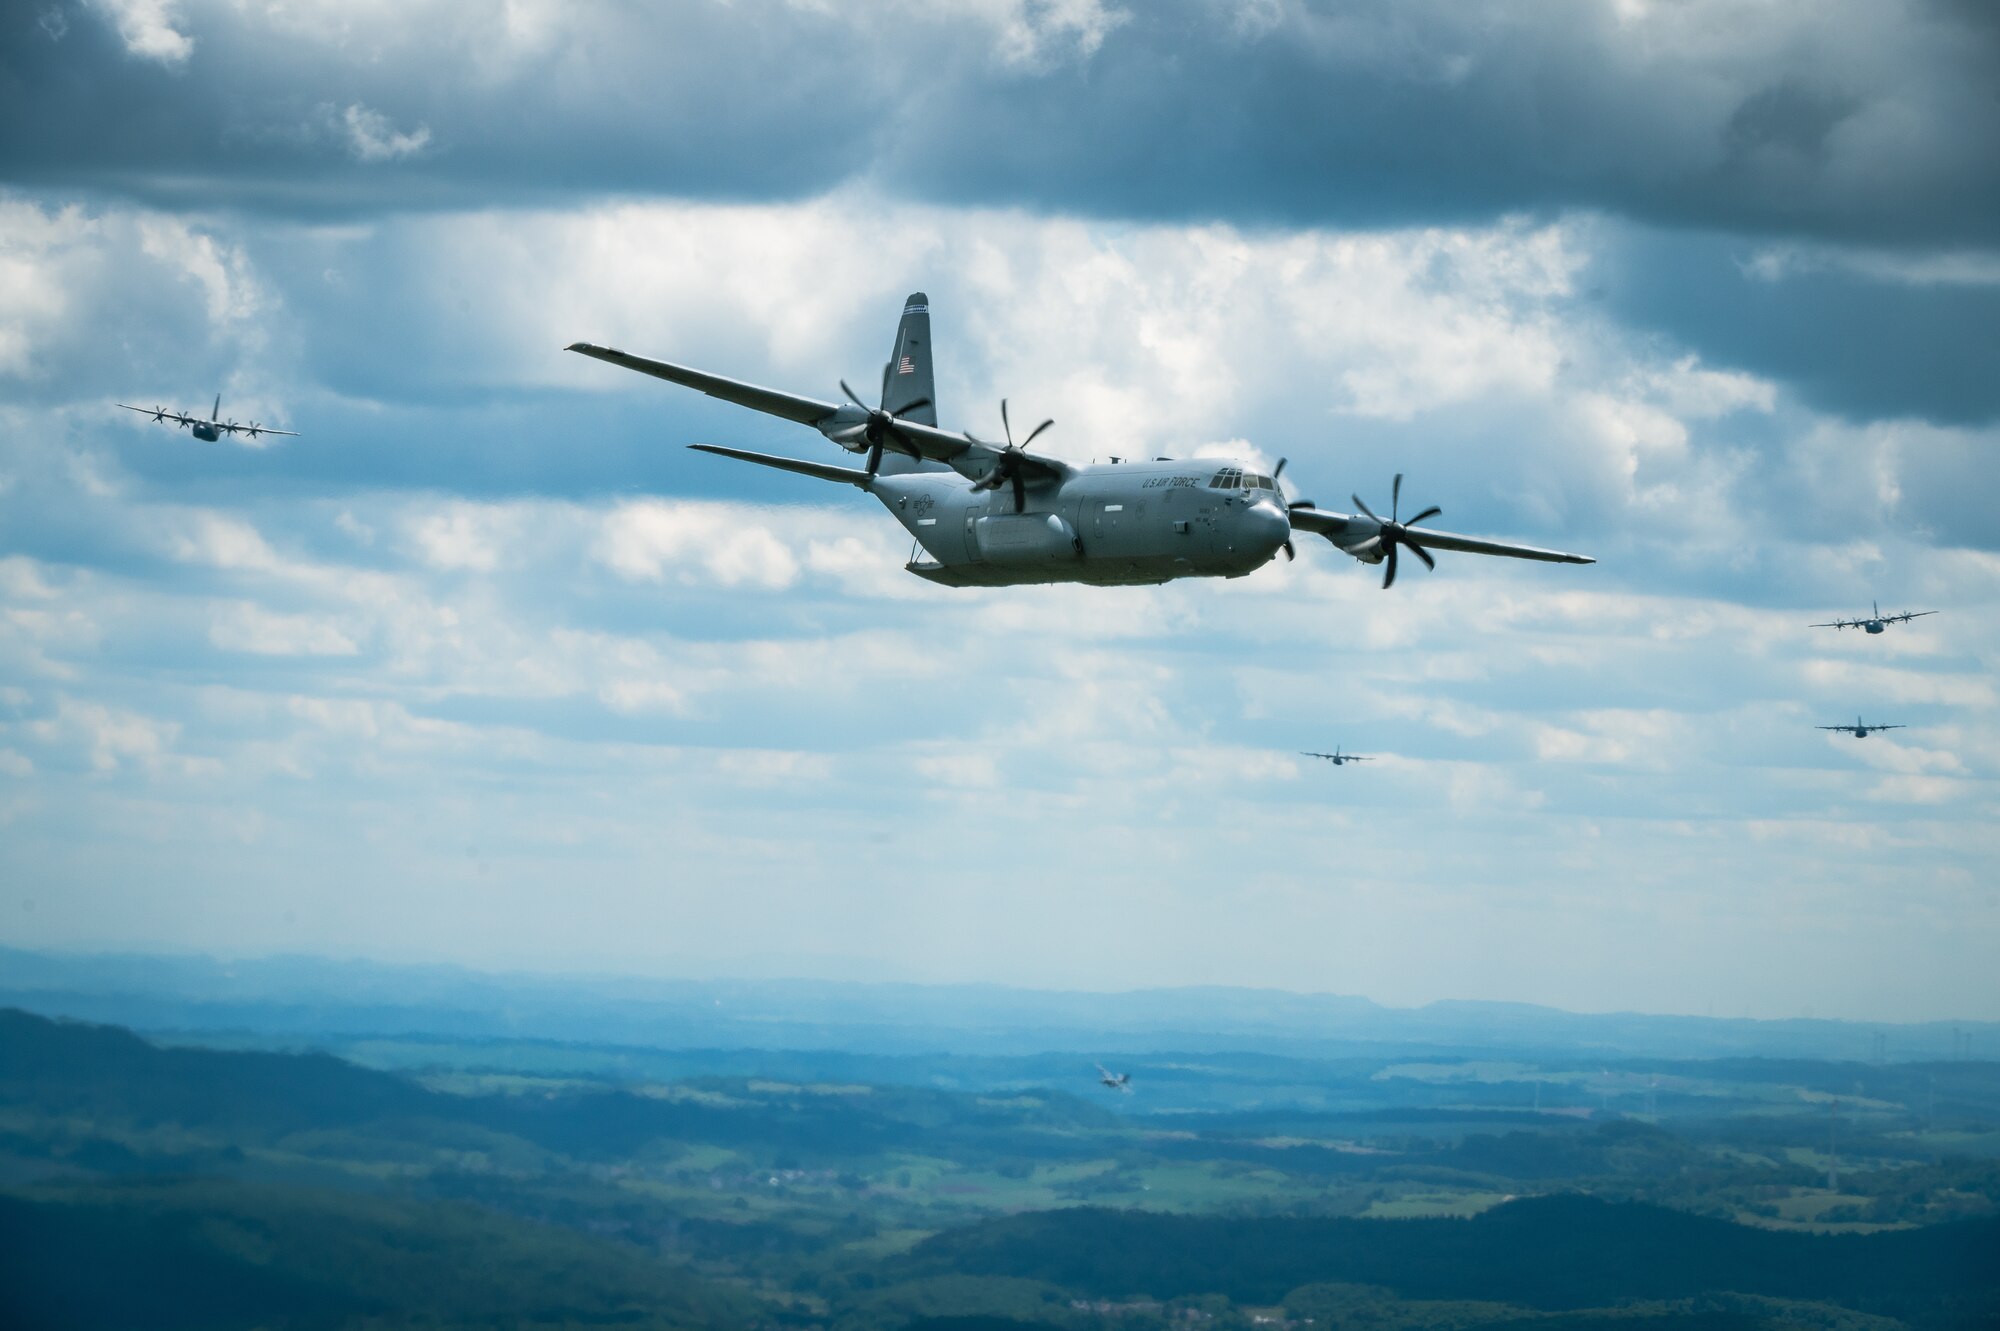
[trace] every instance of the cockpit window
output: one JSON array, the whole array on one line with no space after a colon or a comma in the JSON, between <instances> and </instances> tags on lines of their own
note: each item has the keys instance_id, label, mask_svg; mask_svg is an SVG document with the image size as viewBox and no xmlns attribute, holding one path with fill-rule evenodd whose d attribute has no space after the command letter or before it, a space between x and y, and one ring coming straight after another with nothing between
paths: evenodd
<instances>
[{"instance_id":1,"label":"cockpit window","mask_svg":"<svg viewBox=\"0 0 2000 1331\"><path fill-rule=\"evenodd\" d=\"M1216 474L1209 483L1210 488L1229 489L1240 488L1243 483L1243 473L1240 469L1226 468Z\"/></svg>"}]
</instances>

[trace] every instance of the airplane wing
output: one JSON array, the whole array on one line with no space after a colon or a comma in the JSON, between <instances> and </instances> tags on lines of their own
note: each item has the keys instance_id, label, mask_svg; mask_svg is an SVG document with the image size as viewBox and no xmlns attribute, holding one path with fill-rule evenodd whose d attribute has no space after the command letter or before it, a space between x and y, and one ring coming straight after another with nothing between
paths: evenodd
<instances>
[{"instance_id":1,"label":"airplane wing","mask_svg":"<svg viewBox=\"0 0 2000 1331\"><path fill-rule=\"evenodd\" d=\"M275 435L293 437L299 437L298 432L294 432L261 425L244 425L229 423L218 423L217 428L232 433L246 433L253 437L261 435Z\"/></svg>"},{"instance_id":2,"label":"airplane wing","mask_svg":"<svg viewBox=\"0 0 2000 1331\"><path fill-rule=\"evenodd\" d=\"M614 349L579 342L569 345L568 350L693 389L722 400L803 424L815 425L838 413L839 405L761 387L677 365L636 356Z\"/></svg>"},{"instance_id":3,"label":"airplane wing","mask_svg":"<svg viewBox=\"0 0 2000 1331\"><path fill-rule=\"evenodd\" d=\"M687 387L728 402L816 428L843 443L857 437L866 424L865 409L792 394L579 341L565 349ZM906 419L895 420L893 437L884 440L884 448L946 464L974 481L986 481L997 469L1019 475L1026 486L1061 480L1071 472L1067 463L1017 448L1010 449Z\"/></svg>"},{"instance_id":4,"label":"airplane wing","mask_svg":"<svg viewBox=\"0 0 2000 1331\"><path fill-rule=\"evenodd\" d=\"M1858 728L1854 726L1844 725L1821 725L1816 727L1820 729L1829 731L1852 732ZM1870 729L1875 729L1878 727L1870 727Z\"/></svg>"},{"instance_id":5,"label":"airplane wing","mask_svg":"<svg viewBox=\"0 0 2000 1331\"><path fill-rule=\"evenodd\" d=\"M1872 725L1865 727L1871 731L1883 731L1894 729L1909 728L1905 725L1898 724L1894 725Z\"/></svg>"},{"instance_id":6,"label":"airplane wing","mask_svg":"<svg viewBox=\"0 0 2000 1331\"><path fill-rule=\"evenodd\" d=\"M1309 756L1321 759L1332 760L1334 755L1322 753L1306 751L1300 751L1302 756Z\"/></svg>"},{"instance_id":7,"label":"airplane wing","mask_svg":"<svg viewBox=\"0 0 2000 1331\"><path fill-rule=\"evenodd\" d=\"M1905 612L1896 615L1883 617L1883 622L1906 622L1917 617L1934 614L1939 612Z\"/></svg>"},{"instance_id":8,"label":"airplane wing","mask_svg":"<svg viewBox=\"0 0 2000 1331\"><path fill-rule=\"evenodd\" d=\"M1408 528L1408 540L1420 547L1553 562L1591 564L1596 562L1593 557L1471 537L1420 527ZM1315 509L1295 508L1289 513L1293 527L1325 536L1336 545L1341 545L1340 537L1350 532L1363 539L1379 530L1379 524L1370 518Z\"/></svg>"},{"instance_id":9,"label":"airplane wing","mask_svg":"<svg viewBox=\"0 0 2000 1331\"><path fill-rule=\"evenodd\" d=\"M116 405L162 421L171 421L177 424L187 425L195 423L200 419L175 412L144 408L116 402Z\"/></svg>"},{"instance_id":10,"label":"airplane wing","mask_svg":"<svg viewBox=\"0 0 2000 1331\"><path fill-rule=\"evenodd\" d=\"M1813 624L1810 627L1833 627L1840 629L1858 626L1859 621L1844 620Z\"/></svg>"}]
</instances>

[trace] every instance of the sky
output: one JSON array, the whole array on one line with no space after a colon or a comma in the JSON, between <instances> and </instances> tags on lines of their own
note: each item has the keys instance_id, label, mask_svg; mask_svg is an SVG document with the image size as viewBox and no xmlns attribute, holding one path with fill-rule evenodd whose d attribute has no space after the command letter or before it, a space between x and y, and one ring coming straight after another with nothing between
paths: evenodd
<instances>
[{"instance_id":1,"label":"sky","mask_svg":"<svg viewBox=\"0 0 2000 1331\"><path fill-rule=\"evenodd\" d=\"M36 0L0 15L0 943L28 947L364 956L553 971L967 981L1093 989L1224 983L1354 994L1397 1005L1463 997L1719 1016L2000 1019L2000 516L2000 21L1982 0L1353 0L741 0L652 6L548 0ZM703 441L845 462L817 433L560 351L583 339L825 398L874 376L908 292L930 294L942 423L990 434L1004 396L1057 456L1284 457L1295 498L1441 504L1445 528L1596 555L1588 568L1445 555L1393 587L1319 538L1248 578L1141 588L938 589L905 573L902 530L862 494L685 450ZM205 408L219 391L224 413L302 435L204 444L111 404ZM1938 614L1875 636L1807 627L1879 602ZM1858 716L1909 727L1863 740L1814 728ZM1296 754L1337 744L1377 761L1336 769Z\"/></svg>"}]
</instances>

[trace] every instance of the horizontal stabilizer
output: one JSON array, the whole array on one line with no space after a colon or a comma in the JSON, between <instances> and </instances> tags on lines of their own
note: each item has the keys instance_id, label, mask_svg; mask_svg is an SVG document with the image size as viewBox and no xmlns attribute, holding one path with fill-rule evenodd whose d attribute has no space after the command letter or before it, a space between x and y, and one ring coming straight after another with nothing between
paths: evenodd
<instances>
[{"instance_id":1,"label":"horizontal stabilizer","mask_svg":"<svg viewBox=\"0 0 2000 1331\"><path fill-rule=\"evenodd\" d=\"M706 444L695 444L688 446L694 450L732 458L826 480L855 485L867 489L871 479L866 471Z\"/></svg>"}]
</instances>

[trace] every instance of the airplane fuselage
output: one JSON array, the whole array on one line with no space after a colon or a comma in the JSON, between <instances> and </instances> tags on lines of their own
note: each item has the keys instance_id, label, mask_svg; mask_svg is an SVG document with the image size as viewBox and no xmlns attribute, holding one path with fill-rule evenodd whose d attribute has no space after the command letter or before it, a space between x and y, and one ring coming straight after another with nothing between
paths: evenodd
<instances>
[{"instance_id":1,"label":"airplane fuselage","mask_svg":"<svg viewBox=\"0 0 2000 1331\"><path fill-rule=\"evenodd\" d=\"M1882 621L1876 620L1872 620L1864 623L1865 632L1872 635L1877 635L1882 634L1885 630L1885 625Z\"/></svg>"},{"instance_id":2,"label":"airplane fuselage","mask_svg":"<svg viewBox=\"0 0 2000 1331\"><path fill-rule=\"evenodd\" d=\"M197 421L191 424L191 431L194 439L210 442L219 442L220 434L215 424Z\"/></svg>"},{"instance_id":3,"label":"airplane fuselage","mask_svg":"<svg viewBox=\"0 0 2000 1331\"><path fill-rule=\"evenodd\" d=\"M982 492L957 473L941 467L877 475L866 486L916 540L928 558L912 560L908 570L931 581L953 586L993 586L1074 582L1100 586L1157 584L1184 577L1243 577L1271 561L1292 533L1282 501L1275 487L1217 488L1213 483L1227 471L1259 480L1254 467L1213 460L1114 463L1079 467L1061 484L1031 488L1019 513L1010 486Z\"/></svg>"}]
</instances>

